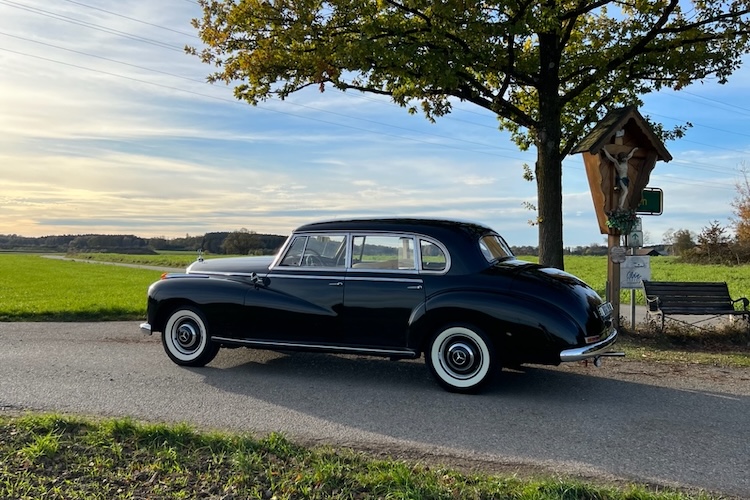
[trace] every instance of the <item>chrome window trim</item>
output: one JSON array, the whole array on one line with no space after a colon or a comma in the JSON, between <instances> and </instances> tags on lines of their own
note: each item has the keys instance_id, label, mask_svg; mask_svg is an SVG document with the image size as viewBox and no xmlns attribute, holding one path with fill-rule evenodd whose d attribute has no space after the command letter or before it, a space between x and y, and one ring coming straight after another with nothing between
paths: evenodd
<instances>
[{"instance_id":1,"label":"chrome window trim","mask_svg":"<svg viewBox=\"0 0 750 500\"><path fill-rule=\"evenodd\" d=\"M448 274L452 263L451 255L444 244L435 238L418 232L398 231L382 231L378 230L366 231L324 231L312 231L292 232L269 267L269 271L280 270L291 270L296 273L313 270L330 271L343 271L367 274L389 274L393 273L404 274L416 274L439 275ZM358 236L365 237L369 235L382 236L407 237L413 239L414 251L414 269L380 269L352 268L353 254L353 239ZM345 267L287 266L279 266L294 239L299 236L303 237L326 235L343 235L346 239ZM421 241L423 240L441 249L446 257L446 265L444 270L428 270L422 268Z\"/></svg>"},{"instance_id":2,"label":"chrome window trim","mask_svg":"<svg viewBox=\"0 0 750 500\"><path fill-rule=\"evenodd\" d=\"M417 259L420 254L416 248L417 240L417 234L410 232L375 231L360 231L350 233L349 252L349 261L347 264L347 269L353 272L388 274L392 273L407 274L418 274L421 264ZM354 268L352 263L353 259L353 245L355 237L362 237L366 238L368 236L376 236L380 237L385 236L390 236L398 238L408 238L412 240L413 250L413 262L414 268L410 269L388 269L366 268Z\"/></svg>"},{"instance_id":3,"label":"chrome window trim","mask_svg":"<svg viewBox=\"0 0 750 500\"><path fill-rule=\"evenodd\" d=\"M446 274L449 270L451 266L451 259L450 254L445 246L440 242L431 237L422 235L417 235L420 242L419 249L419 272L424 274L435 275L439 275ZM425 241L436 246L444 253L446 260L445 268L441 270L430 270L422 268L421 241Z\"/></svg>"},{"instance_id":4,"label":"chrome window trim","mask_svg":"<svg viewBox=\"0 0 750 500\"><path fill-rule=\"evenodd\" d=\"M350 251L351 233L344 231L307 231L303 232L294 232L289 236L274 260L269 267L270 271L277 269L301 271L318 270L328 270L345 271L348 267L350 260ZM345 240L345 261L344 266L333 267L325 266L284 266L280 265L289 249L292 243L296 237L303 237L308 238L305 243L305 251L309 242L309 236L322 236L320 235L344 236Z\"/></svg>"},{"instance_id":5,"label":"chrome window trim","mask_svg":"<svg viewBox=\"0 0 750 500\"><path fill-rule=\"evenodd\" d=\"M418 284L423 284L422 278L390 277L364 276L346 276L340 275L336 276L326 275L302 275L295 273L286 274L272 273L266 276L269 278L283 278L308 279L356 281L387 282L409 283Z\"/></svg>"},{"instance_id":6,"label":"chrome window trim","mask_svg":"<svg viewBox=\"0 0 750 500\"><path fill-rule=\"evenodd\" d=\"M294 233L290 234L272 262L269 267L270 270L276 267L288 250L291 243L298 233L292 232Z\"/></svg>"}]
</instances>

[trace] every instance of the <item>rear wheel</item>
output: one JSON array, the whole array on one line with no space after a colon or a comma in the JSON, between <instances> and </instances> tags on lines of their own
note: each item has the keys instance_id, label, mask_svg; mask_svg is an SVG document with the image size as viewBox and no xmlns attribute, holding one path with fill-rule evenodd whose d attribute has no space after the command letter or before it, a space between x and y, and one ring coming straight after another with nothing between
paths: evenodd
<instances>
[{"instance_id":1,"label":"rear wheel","mask_svg":"<svg viewBox=\"0 0 750 500\"><path fill-rule=\"evenodd\" d=\"M496 357L492 343L482 331L467 325L451 325L441 329L433 336L425 356L427 364L431 372L438 382L446 389L453 392L474 392L478 390L490 380L495 368Z\"/></svg>"},{"instance_id":2,"label":"rear wheel","mask_svg":"<svg viewBox=\"0 0 750 500\"><path fill-rule=\"evenodd\" d=\"M177 309L172 313L167 321L162 337L162 343L165 351L171 360L180 366L203 366L212 361L218 353L219 346L210 340L206 326L206 322L200 311L191 307L185 306Z\"/></svg>"}]
</instances>

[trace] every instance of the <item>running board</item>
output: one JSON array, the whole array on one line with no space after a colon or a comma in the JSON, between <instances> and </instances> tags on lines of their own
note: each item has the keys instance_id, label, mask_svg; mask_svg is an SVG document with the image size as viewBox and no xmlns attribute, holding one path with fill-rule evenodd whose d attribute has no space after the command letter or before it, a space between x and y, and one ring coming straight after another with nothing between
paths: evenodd
<instances>
[{"instance_id":1,"label":"running board","mask_svg":"<svg viewBox=\"0 0 750 500\"><path fill-rule=\"evenodd\" d=\"M332 353L365 355L398 358L407 358L414 359L419 357L419 353L413 350L407 349L400 350L394 349L367 348L336 345L314 344L295 342L284 342L260 340L254 340L240 339L212 336L211 340L218 343L223 344L237 345L251 348L264 349L297 350L327 352Z\"/></svg>"}]
</instances>

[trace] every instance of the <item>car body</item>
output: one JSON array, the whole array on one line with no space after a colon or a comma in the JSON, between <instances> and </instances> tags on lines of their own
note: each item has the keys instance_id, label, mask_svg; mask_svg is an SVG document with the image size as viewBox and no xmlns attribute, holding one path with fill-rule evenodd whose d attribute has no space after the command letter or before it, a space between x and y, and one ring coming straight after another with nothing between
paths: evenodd
<instances>
[{"instance_id":1,"label":"car body","mask_svg":"<svg viewBox=\"0 0 750 500\"><path fill-rule=\"evenodd\" d=\"M620 354L608 352L618 335L611 318L612 306L581 280L565 272L516 259L500 234L478 223L438 219L392 218L337 220L306 224L292 233L276 256L199 259L182 274L167 274L148 289L147 323L140 325L144 333L161 332L165 352L177 365L201 366L210 362L221 347L316 351L381 356L396 359L424 357L432 374L445 389L458 392L473 392L482 387L501 366L515 366L525 363L556 365L560 363Z\"/></svg>"}]
</instances>

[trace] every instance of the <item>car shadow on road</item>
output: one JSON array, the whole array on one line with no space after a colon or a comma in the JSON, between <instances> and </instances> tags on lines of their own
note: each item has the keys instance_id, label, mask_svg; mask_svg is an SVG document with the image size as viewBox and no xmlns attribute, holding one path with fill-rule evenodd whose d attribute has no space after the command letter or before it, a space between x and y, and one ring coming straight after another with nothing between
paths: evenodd
<instances>
[{"instance_id":1,"label":"car shadow on road","mask_svg":"<svg viewBox=\"0 0 750 500\"><path fill-rule=\"evenodd\" d=\"M746 433L744 416L750 409L750 398L676 389L607 378L607 368L582 367L576 369L532 366L502 372L477 396L445 392L431 377L422 359L392 362L384 359L311 353L291 353L224 349L211 365L193 371L212 387L240 397L241 404L252 405L259 401L297 412L302 420L310 418L342 428L420 445L535 461L573 463L599 468L619 477L679 481L683 484L711 485L715 478L699 472L715 470L719 462L722 468L742 468L746 450L738 437ZM669 475L660 478L653 471L653 460L665 462ZM737 490L750 492L749 479ZM319 438L336 442L336 434Z\"/></svg>"}]
</instances>

